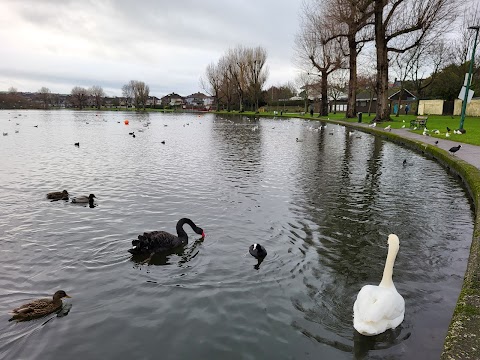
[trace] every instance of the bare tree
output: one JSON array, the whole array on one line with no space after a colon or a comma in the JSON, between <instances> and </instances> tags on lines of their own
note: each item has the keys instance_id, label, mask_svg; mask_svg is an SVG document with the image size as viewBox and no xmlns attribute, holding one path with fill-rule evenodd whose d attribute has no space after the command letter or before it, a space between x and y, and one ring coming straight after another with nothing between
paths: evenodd
<instances>
[{"instance_id":1,"label":"bare tree","mask_svg":"<svg viewBox=\"0 0 480 360\"><path fill-rule=\"evenodd\" d=\"M81 110L85 106L88 99L88 90L82 87L76 86L71 91L71 98L74 106L79 107Z\"/></svg>"},{"instance_id":2,"label":"bare tree","mask_svg":"<svg viewBox=\"0 0 480 360\"><path fill-rule=\"evenodd\" d=\"M248 65L247 58L247 49L241 45L229 50L228 49L226 58L228 65L229 77L232 79L235 86L235 90L239 99L239 111L242 112L244 111L244 106L245 96L248 89L247 69Z\"/></svg>"},{"instance_id":3,"label":"bare tree","mask_svg":"<svg viewBox=\"0 0 480 360\"><path fill-rule=\"evenodd\" d=\"M93 98L97 109L100 109L103 102L103 100L105 96L105 94L102 87L95 85L89 89L90 96L91 95Z\"/></svg>"},{"instance_id":4,"label":"bare tree","mask_svg":"<svg viewBox=\"0 0 480 360\"><path fill-rule=\"evenodd\" d=\"M122 86L122 94L125 99L125 102L126 110L130 104L131 106L131 101L134 95L133 85L134 81L132 79L130 82Z\"/></svg>"},{"instance_id":5,"label":"bare tree","mask_svg":"<svg viewBox=\"0 0 480 360\"><path fill-rule=\"evenodd\" d=\"M357 84L358 84L357 88L357 92L363 91L369 94L368 112L368 116L370 116L372 110L373 100L377 93L376 90L376 73L373 71L367 73L358 75Z\"/></svg>"},{"instance_id":6,"label":"bare tree","mask_svg":"<svg viewBox=\"0 0 480 360\"><path fill-rule=\"evenodd\" d=\"M248 87L254 106L254 111L258 111L259 98L262 91L263 86L267 80L268 74L268 70L265 65L267 57L267 53L265 49L261 47L257 47L252 49L247 49L245 53L246 59L246 75L248 83Z\"/></svg>"},{"instance_id":7,"label":"bare tree","mask_svg":"<svg viewBox=\"0 0 480 360\"><path fill-rule=\"evenodd\" d=\"M312 82L312 78L305 72L301 72L295 79L295 83L300 90L299 95L303 98L304 102L304 110L305 114L308 110L309 100L310 91Z\"/></svg>"},{"instance_id":8,"label":"bare tree","mask_svg":"<svg viewBox=\"0 0 480 360\"><path fill-rule=\"evenodd\" d=\"M451 55L456 65L462 65L470 60L469 52L475 36L475 32L467 28L470 26L475 26L480 24L480 2L472 3L470 4L466 3L461 17L458 23L459 33L454 42L453 43L453 50Z\"/></svg>"},{"instance_id":9,"label":"bare tree","mask_svg":"<svg viewBox=\"0 0 480 360\"><path fill-rule=\"evenodd\" d=\"M46 87L42 87L38 92L40 98L43 103L44 107L44 109L47 109L50 105L52 97L52 95L50 89Z\"/></svg>"},{"instance_id":10,"label":"bare tree","mask_svg":"<svg viewBox=\"0 0 480 360\"><path fill-rule=\"evenodd\" d=\"M377 63L377 102L376 121L384 121L389 119L390 110L388 105L388 75L389 61L388 52L403 53L417 46L431 36L451 19L455 14L453 6L456 0L374 0L375 32L375 39Z\"/></svg>"},{"instance_id":11,"label":"bare tree","mask_svg":"<svg viewBox=\"0 0 480 360\"><path fill-rule=\"evenodd\" d=\"M12 86L8 89L8 93L12 95L18 94L17 93L18 91L16 90L18 89Z\"/></svg>"},{"instance_id":12,"label":"bare tree","mask_svg":"<svg viewBox=\"0 0 480 360\"><path fill-rule=\"evenodd\" d=\"M224 99L227 111L230 111L230 107L233 101L233 95L235 88L235 84L234 80L230 71L230 66L228 57L224 56L219 60L218 67L220 73L222 77L222 80L220 88L220 94L219 99Z\"/></svg>"},{"instance_id":13,"label":"bare tree","mask_svg":"<svg viewBox=\"0 0 480 360\"><path fill-rule=\"evenodd\" d=\"M328 93L329 97L333 99L333 113L336 114L337 102L341 96L344 96L348 88L348 84L347 75L346 71L338 70L329 77L328 86ZM355 98L355 92L354 94L354 100ZM355 83L357 82L355 79ZM356 78L356 73L355 76Z\"/></svg>"},{"instance_id":14,"label":"bare tree","mask_svg":"<svg viewBox=\"0 0 480 360\"><path fill-rule=\"evenodd\" d=\"M131 83L132 85L134 98L135 106L137 109L143 106L144 111L145 110L146 104L149 94L149 86L144 83L145 82L140 81L136 81L132 80Z\"/></svg>"},{"instance_id":15,"label":"bare tree","mask_svg":"<svg viewBox=\"0 0 480 360\"><path fill-rule=\"evenodd\" d=\"M348 48L344 55L348 56L349 66L349 76L348 95L346 117L351 118L356 116L356 97L355 97L357 85L357 62L358 56L366 41L373 41L373 34L369 31L365 31L367 25L371 25L373 20L373 5L371 0L328 0L327 5L328 9L327 14L333 21L338 23L337 32L332 34L333 37L325 40L329 41L337 37L346 37Z\"/></svg>"},{"instance_id":16,"label":"bare tree","mask_svg":"<svg viewBox=\"0 0 480 360\"><path fill-rule=\"evenodd\" d=\"M305 3L302 15L302 28L296 38L296 44L297 60L300 66L314 70L308 72L314 75L318 75L321 80L321 104L320 115L324 116L328 115L328 76L336 70L345 67L344 58L341 49L341 43L342 39L334 37L338 32L333 21L325 16L326 7L310 7Z\"/></svg>"},{"instance_id":17,"label":"bare tree","mask_svg":"<svg viewBox=\"0 0 480 360\"><path fill-rule=\"evenodd\" d=\"M200 80L200 85L210 96L214 97L216 105L216 111L219 111L220 92L222 84L223 76L220 66L215 65L214 63L210 63L206 69L205 78L202 77Z\"/></svg>"}]
</instances>

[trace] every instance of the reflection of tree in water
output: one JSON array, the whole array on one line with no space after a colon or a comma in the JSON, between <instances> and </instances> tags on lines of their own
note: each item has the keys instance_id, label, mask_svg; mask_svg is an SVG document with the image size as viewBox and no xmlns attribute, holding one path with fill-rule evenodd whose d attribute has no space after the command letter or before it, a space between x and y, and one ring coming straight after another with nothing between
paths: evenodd
<instances>
[{"instance_id":1,"label":"reflection of tree in water","mask_svg":"<svg viewBox=\"0 0 480 360\"><path fill-rule=\"evenodd\" d=\"M219 156L213 160L219 162L218 166L222 173L234 173L238 171L247 172L247 177L257 176L259 169L262 154L261 141L261 129L258 118L248 118L244 116L230 116L225 119L217 117L215 121L213 141L212 142L216 149L213 153ZM238 179L245 178L245 174L239 174Z\"/></svg>"},{"instance_id":2,"label":"reflection of tree in water","mask_svg":"<svg viewBox=\"0 0 480 360\"><path fill-rule=\"evenodd\" d=\"M303 188L304 204L302 211L301 229L304 233L299 249L304 255L305 264L301 267L304 287L303 294L292 300L294 307L303 313L306 320L319 324L334 333L351 340L353 330L352 319L354 298L359 289L359 285L368 275L369 268L364 266L366 262L372 262L371 247L364 246L372 235L378 237L377 226L374 222L375 214L371 210L374 206L378 195L381 172L383 140L374 137L359 141L347 131L343 134L325 137L323 129L319 134L317 151L305 155L301 180L298 185ZM330 344L331 340L318 335L310 335L321 342ZM334 142L340 135L343 139L343 143ZM358 148L370 145L370 150ZM377 261L384 261L384 253ZM340 348L349 345L339 344ZM380 280L381 274L375 274Z\"/></svg>"},{"instance_id":3,"label":"reflection of tree in water","mask_svg":"<svg viewBox=\"0 0 480 360\"><path fill-rule=\"evenodd\" d=\"M178 262L178 267L181 267L197 256L199 252L198 247L203 243L203 239L197 239L189 246L181 247L167 251L162 252L149 255L132 255L131 260L135 263L134 267L139 268L143 265L171 265L170 258L175 255L181 258Z\"/></svg>"}]
</instances>

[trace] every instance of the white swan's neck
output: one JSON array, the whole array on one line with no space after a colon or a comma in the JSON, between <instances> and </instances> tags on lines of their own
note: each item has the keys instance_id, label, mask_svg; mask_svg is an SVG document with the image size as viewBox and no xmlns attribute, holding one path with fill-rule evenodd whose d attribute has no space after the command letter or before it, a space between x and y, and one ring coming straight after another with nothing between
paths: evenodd
<instances>
[{"instance_id":1,"label":"white swan's neck","mask_svg":"<svg viewBox=\"0 0 480 360\"><path fill-rule=\"evenodd\" d=\"M399 244L397 243L390 243L389 246L388 253L385 265L382 279L380 284L379 285L380 287L391 288L395 288L392 278L393 274L393 269L395 261L399 248Z\"/></svg>"}]
</instances>

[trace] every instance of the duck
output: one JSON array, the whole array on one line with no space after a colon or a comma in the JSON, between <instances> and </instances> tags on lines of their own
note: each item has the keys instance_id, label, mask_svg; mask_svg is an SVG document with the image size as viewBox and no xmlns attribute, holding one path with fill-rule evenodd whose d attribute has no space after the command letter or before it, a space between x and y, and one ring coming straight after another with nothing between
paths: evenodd
<instances>
[{"instance_id":1,"label":"duck","mask_svg":"<svg viewBox=\"0 0 480 360\"><path fill-rule=\"evenodd\" d=\"M47 194L47 199L58 200L68 200L69 195L66 189L61 192L52 192Z\"/></svg>"},{"instance_id":2,"label":"duck","mask_svg":"<svg viewBox=\"0 0 480 360\"><path fill-rule=\"evenodd\" d=\"M297 137L296 140L296 142L303 142L303 140L302 140Z\"/></svg>"},{"instance_id":3,"label":"duck","mask_svg":"<svg viewBox=\"0 0 480 360\"><path fill-rule=\"evenodd\" d=\"M93 199L96 198L94 194L90 194L89 196L82 196L76 197L72 199L72 203L86 203L93 202Z\"/></svg>"},{"instance_id":4,"label":"duck","mask_svg":"<svg viewBox=\"0 0 480 360\"><path fill-rule=\"evenodd\" d=\"M399 250L399 237L393 233L388 236L388 252L382 279L379 285L364 285L358 294L353 307L354 317L354 327L361 335L372 336L380 334L389 329L394 329L403 322L405 311L405 302L403 297L398 293L392 280L393 270L395 259Z\"/></svg>"},{"instance_id":5,"label":"duck","mask_svg":"<svg viewBox=\"0 0 480 360\"><path fill-rule=\"evenodd\" d=\"M188 224L196 234L200 234L203 240L205 236L204 230L196 225L190 218L181 218L176 225L177 236L164 231L160 231L144 232L143 235L138 235L138 239L132 241L132 248L128 250L132 255L147 255L167 251L186 245L188 242L188 236L183 227L184 224Z\"/></svg>"},{"instance_id":6,"label":"duck","mask_svg":"<svg viewBox=\"0 0 480 360\"><path fill-rule=\"evenodd\" d=\"M12 310L12 317L9 321L17 320L18 321L26 321L45 316L61 309L63 304L62 302L62 298L71 298L66 292L62 290L58 290L53 295L52 299L46 298L38 299L22 305L19 307Z\"/></svg>"},{"instance_id":7,"label":"duck","mask_svg":"<svg viewBox=\"0 0 480 360\"><path fill-rule=\"evenodd\" d=\"M249 253L254 257L257 259L262 259L266 257L267 256L267 252L265 248L261 245L257 243L253 243L249 248Z\"/></svg>"}]
</instances>

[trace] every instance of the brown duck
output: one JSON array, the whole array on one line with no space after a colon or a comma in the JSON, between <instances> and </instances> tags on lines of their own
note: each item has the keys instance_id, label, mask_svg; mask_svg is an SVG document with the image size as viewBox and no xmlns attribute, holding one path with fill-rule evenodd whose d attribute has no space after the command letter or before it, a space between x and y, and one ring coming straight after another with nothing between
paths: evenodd
<instances>
[{"instance_id":1,"label":"brown duck","mask_svg":"<svg viewBox=\"0 0 480 360\"><path fill-rule=\"evenodd\" d=\"M20 321L26 321L45 316L61 309L63 304L61 298L71 298L63 290L59 290L54 294L52 299L47 298L39 299L32 301L12 310L12 317L9 321L15 320Z\"/></svg>"},{"instance_id":2,"label":"brown duck","mask_svg":"<svg viewBox=\"0 0 480 360\"><path fill-rule=\"evenodd\" d=\"M68 200L69 196L68 192L65 190L61 191L63 192L52 192L47 194L47 199L58 200Z\"/></svg>"}]
</instances>

